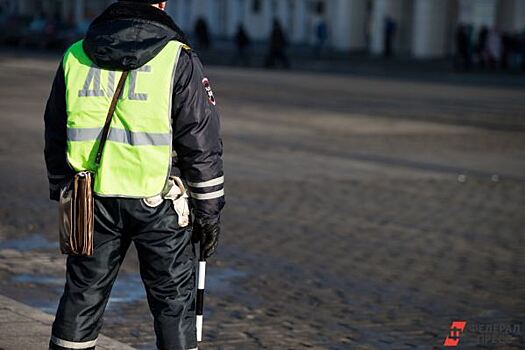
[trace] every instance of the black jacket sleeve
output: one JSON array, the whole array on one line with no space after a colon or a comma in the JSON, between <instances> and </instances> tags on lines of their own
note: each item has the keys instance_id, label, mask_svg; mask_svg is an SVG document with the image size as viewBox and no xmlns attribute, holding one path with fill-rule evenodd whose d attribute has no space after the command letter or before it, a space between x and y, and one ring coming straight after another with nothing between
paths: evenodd
<instances>
[{"instance_id":1,"label":"black jacket sleeve","mask_svg":"<svg viewBox=\"0 0 525 350\"><path fill-rule=\"evenodd\" d=\"M67 116L65 96L66 91L64 73L63 67L61 63L56 73L51 92L46 107L44 119L45 123L45 149L44 151L49 183L50 199L55 200L59 200L60 189L63 184L73 176L74 172L68 164L66 152L67 150Z\"/></svg>"},{"instance_id":2,"label":"black jacket sleeve","mask_svg":"<svg viewBox=\"0 0 525 350\"><path fill-rule=\"evenodd\" d=\"M218 220L222 209L225 203L224 194L224 178L222 158L223 148L220 132L220 119L214 96L199 59L192 50L182 50L176 72L172 114L173 122L173 144L176 155L173 161L174 171L180 171L180 175L185 179L189 189L193 211L198 222L210 222Z\"/></svg>"}]
</instances>

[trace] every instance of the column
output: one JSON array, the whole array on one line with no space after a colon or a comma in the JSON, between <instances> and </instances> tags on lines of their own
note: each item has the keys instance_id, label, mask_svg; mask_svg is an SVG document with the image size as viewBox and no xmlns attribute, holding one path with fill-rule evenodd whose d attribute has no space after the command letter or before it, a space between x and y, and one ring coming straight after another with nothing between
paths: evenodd
<instances>
[{"instance_id":1,"label":"column","mask_svg":"<svg viewBox=\"0 0 525 350\"><path fill-rule=\"evenodd\" d=\"M237 30L238 24L243 23L244 17L244 8L243 0L228 0L229 16L230 16L228 22L226 23L227 27L227 36L232 37L234 36Z\"/></svg>"},{"instance_id":2,"label":"column","mask_svg":"<svg viewBox=\"0 0 525 350\"><path fill-rule=\"evenodd\" d=\"M219 26L220 28L219 21L220 14L221 8L220 10L221 5L219 0L207 0L207 4L202 8L201 7L200 12L206 19L211 37L215 37L219 32Z\"/></svg>"},{"instance_id":3,"label":"column","mask_svg":"<svg viewBox=\"0 0 525 350\"><path fill-rule=\"evenodd\" d=\"M293 38L294 42L300 43L304 43L308 41L307 32L307 17L306 0L294 0L294 9L292 14L294 23L293 27L293 31L290 36Z\"/></svg>"},{"instance_id":4,"label":"column","mask_svg":"<svg viewBox=\"0 0 525 350\"><path fill-rule=\"evenodd\" d=\"M447 27L446 29L448 8L449 3L445 0L417 0L415 4L413 19L412 46L412 54L418 58L424 58L437 57L445 55Z\"/></svg>"},{"instance_id":5,"label":"column","mask_svg":"<svg viewBox=\"0 0 525 350\"><path fill-rule=\"evenodd\" d=\"M385 19L389 17L394 20L396 27L395 37L393 43L394 55L404 54L410 50L412 33L411 29L412 23L413 3L420 0L374 0L372 7L370 36L370 49L373 54L382 54L384 51L385 25Z\"/></svg>"},{"instance_id":6,"label":"column","mask_svg":"<svg viewBox=\"0 0 525 350\"><path fill-rule=\"evenodd\" d=\"M74 10L73 16L74 22L75 24L79 24L84 20L84 16L85 8L84 0L74 0Z\"/></svg>"},{"instance_id":7,"label":"column","mask_svg":"<svg viewBox=\"0 0 525 350\"><path fill-rule=\"evenodd\" d=\"M227 0L210 0L212 1L205 10L207 12L209 21L210 29L210 35L213 37L218 37L226 35L227 31L227 25L229 13L229 9Z\"/></svg>"},{"instance_id":8,"label":"column","mask_svg":"<svg viewBox=\"0 0 525 350\"><path fill-rule=\"evenodd\" d=\"M253 12L252 0L248 2L249 6L248 7L247 22L246 22L249 33L252 39L257 40L267 40L271 31L272 27L272 22L273 18L272 11L272 6L271 0L260 0L260 4L261 6L259 12Z\"/></svg>"},{"instance_id":9,"label":"column","mask_svg":"<svg viewBox=\"0 0 525 350\"><path fill-rule=\"evenodd\" d=\"M217 0L191 0L190 2L194 5L193 10L194 8L195 21L199 17L204 17L208 23L208 27L211 29L213 17L216 13Z\"/></svg>"},{"instance_id":10,"label":"column","mask_svg":"<svg viewBox=\"0 0 525 350\"><path fill-rule=\"evenodd\" d=\"M180 5L179 8L179 17L184 30L188 33L193 32L194 28L195 17L196 9L195 11L196 6L194 0L179 0Z\"/></svg>"},{"instance_id":11,"label":"column","mask_svg":"<svg viewBox=\"0 0 525 350\"><path fill-rule=\"evenodd\" d=\"M500 0L498 4L497 15L497 22L498 28L504 31L522 31L525 27L525 0Z\"/></svg>"},{"instance_id":12,"label":"column","mask_svg":"<svg viewBox=\"0 0 525 350\"><path fill-rule=\"evenodd\" d=\"M330 10L333 20L331 24L331 40L333 47L339 50L352 50L365 48L366 44L366 8L367 4L366 0L337 0L332 2L333 6Z\"/></svg>"},{"instance_id":13,"label":"column","mask_svg":"<svg viewBox=\"0 0 525 350\"><path fill-rule=\"evenodd\" d=\"M375 54L382 54L384 47L384 20L388 13L388 2L392 0L374 0L372 7L371 29L370 46L371 52Z\"/></svg>"},{"instance_id":14,"label":"column","mask_svg":"<svg viewBox=\"0 0 525 350\"><path fill-rule=\"evenodd\" d=\"M288 19L289 17L287 16L288 12L287 1L280 0L282 1L277 1L274 3L276 7L275 12L273 17L277 18L281 24L288 38L290 39L290 34L291 34L290 30L293 23L289 23Z\"/></svg>"},{"instance_id":15,"label":"column","mask_svg":"<svg viewBox=\"0 0 525 350\"><path fill-rule=\"evenodd\" d=\"M525 29L525 0L517 0L515 1L514 22L514 30L518 30L521 31Z\"/></svg>"},{"instance_id":16,"label":"column","mask_svg":"<svg viewBox=\"0 0 525 350\"><path fill-rule=\"evenodd\" d=\"M330 34L332 46L339 50L349 50L364 49L366 45L366 32L365 28L366 22L366 0L336 0L328 4L334 7L328 8L328 12L331 16L332 20L330 24Z\"/></svg>"}]
</instances>

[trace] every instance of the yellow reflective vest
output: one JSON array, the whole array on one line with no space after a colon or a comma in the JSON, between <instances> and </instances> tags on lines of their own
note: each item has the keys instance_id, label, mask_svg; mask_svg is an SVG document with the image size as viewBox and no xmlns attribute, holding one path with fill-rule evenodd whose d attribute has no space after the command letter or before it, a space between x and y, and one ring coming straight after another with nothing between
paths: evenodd
<instances>
[{"instance_id":1,"label":"yellow reflective vest","mask_svg":"<svg viewBox=\"0 0 525 350\"><path fill-rule=\"evenodd\" d=\"M176 41L169 42L156 57L143 66L130 72L115 111L99 167L95 168L95 157L104 124L116 85L122 73L98 67L87 57L80 41L71 46L66 53L63 60L66 88L67 128L67 158L70 165L75 171L95 171L94 193L101 196L140 198L155 196L162 192L171 168L172 145L171 114L174 77L179 57L183 44Z\"/></svg>"}]
</instances>

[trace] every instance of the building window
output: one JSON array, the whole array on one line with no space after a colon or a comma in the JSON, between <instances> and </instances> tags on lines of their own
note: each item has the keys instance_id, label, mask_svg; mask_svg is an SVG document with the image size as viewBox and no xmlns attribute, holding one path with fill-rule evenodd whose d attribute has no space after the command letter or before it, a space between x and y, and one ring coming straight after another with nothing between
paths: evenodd
<instances>
[{"instance_id":1,"label":"building window","mask_svg":"<svg viewBox=\"0 0 525 350\"><path fill-rule=\"evenodd\" d=\"M252 12L256 14L259 14L261 11L262 6L261 1L262 0L253 0L252 3Z\"/></svg>"}]
</instances>

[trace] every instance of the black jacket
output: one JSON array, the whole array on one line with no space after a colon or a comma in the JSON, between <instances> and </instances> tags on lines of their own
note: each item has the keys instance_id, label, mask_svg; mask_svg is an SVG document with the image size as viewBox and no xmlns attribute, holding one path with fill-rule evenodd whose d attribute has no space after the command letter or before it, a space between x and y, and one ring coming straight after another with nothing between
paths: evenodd
<instances>
[{"instance_id":1,"label":"black jacket","mask_svg":"<svg viewBox=\"0 0 525 350\"><path fill-rule=\"evenodd\" d=\"M222 141L220 135L220 122L215 100L208 83L201 64L195 52L188 48L181 53L174 80L173 105L172 111L173 149L176 153L173 158L172 174L183 177L187 182L192 196L192 206L197 220L206 221L218 219L221 210L225 203L224 196L219 196L224 187L220 179L223 175L222 156ZM126 70L135 69L145 64L158 54L171 39L187 43L185 36L166 13L147 4L120 2L110 6L97 18L92 22L84 41L84 49L91 60L101 68L116 70ZM63 67L61 63L56 74L45 112L45 156L50 187L50 198L58 201L60 188L74 173L67 163L66 155L67 139L66 125L67 117L65 95L66 87ZM203 193L214 193L213 199L200 199Z\"/></svg>"}]
</instances>

